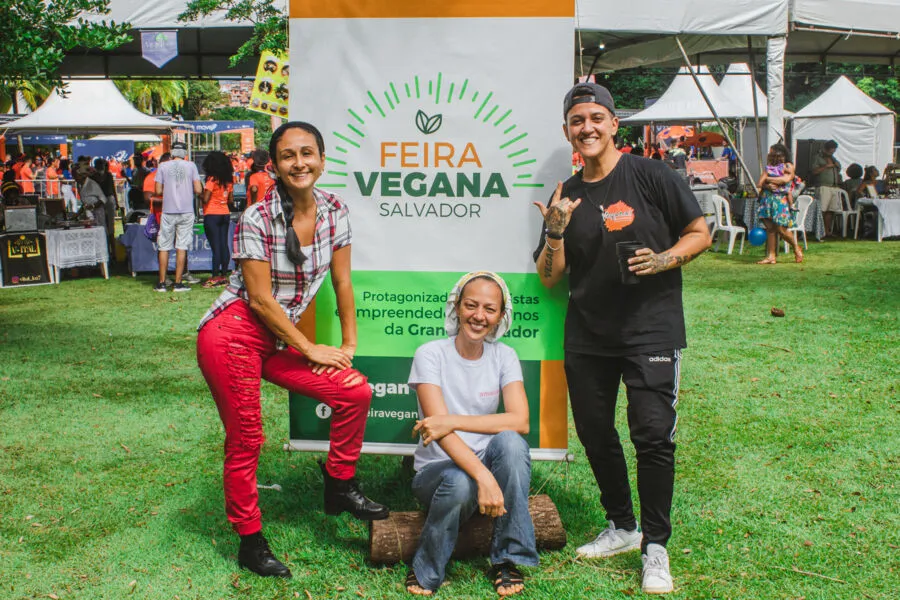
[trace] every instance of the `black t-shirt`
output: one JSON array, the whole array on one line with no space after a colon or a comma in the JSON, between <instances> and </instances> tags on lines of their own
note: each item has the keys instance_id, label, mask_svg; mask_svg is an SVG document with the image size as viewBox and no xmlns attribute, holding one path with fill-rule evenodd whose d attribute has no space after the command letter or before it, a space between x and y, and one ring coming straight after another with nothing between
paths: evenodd
<instances>
[{"instance_id":1,"label":"black t-shirt","mask_svg":"<svg viewBox=\"0 0 900 600\"><path fill-rule=\"evenodd\" d=\"M574 211L565 233L565 257L569 272L570 296L565 329L565 347L567 351L606 356L624 356L685 347L686 341L683 312L681 271L678 267L655 275L642 276L638 285L621 284L615 242L640 241L655 252L666 251L676 243L685 227L703 214L695 197L682 178L664 163L626 154L621 156L615 168L601 182L583 182L581 172L574 175L563 185L563 196L575 200L581 197L582 203ZM545 242L543 232L533 260L538 258Z\"/></svg>"}]
</instances>

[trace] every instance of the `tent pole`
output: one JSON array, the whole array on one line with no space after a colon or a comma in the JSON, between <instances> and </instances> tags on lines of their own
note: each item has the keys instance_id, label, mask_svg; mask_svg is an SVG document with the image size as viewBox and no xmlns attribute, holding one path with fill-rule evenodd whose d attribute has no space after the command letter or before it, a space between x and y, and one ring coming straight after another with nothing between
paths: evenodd
<instances>
[{"instance_id":1,"label":"tent pole","mask_svg":"<svg viewBox=\"0 0 900 600\"><path fill-rule=\"evenodd\" d=\"M741 167L751 181L753 181L752 175L747 167L739 150L735 145L717 112L700 83L696 73L683 46L679 36L675 36L675 40L683 57L685 63L694 82L724 135L730 146L734 149ZM754 185L753 191L754 195L757 193Z\"/></svg>"},{"instance_id":2,"label":"tent pole","mask_svg":"<svg viewBox=\"0 0 900 600\"><path fill-rule=\"evenodd\" d=\"M758 105L758 100L756 94L755 66L751 41L751 38L748 34L747 38L749 61L750 74L751 78L751 91L753 103L754 117L756 136L756 147L758 162L761 170L763 165L762 154L762 150L760 145L761 139L760 123Z\"/></svg>"}]
</instances>

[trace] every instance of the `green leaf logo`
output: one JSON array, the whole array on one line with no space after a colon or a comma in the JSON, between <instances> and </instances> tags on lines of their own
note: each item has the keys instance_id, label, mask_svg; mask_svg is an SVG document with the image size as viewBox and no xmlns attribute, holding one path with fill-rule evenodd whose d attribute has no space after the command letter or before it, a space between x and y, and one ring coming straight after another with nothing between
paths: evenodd
<instances>
[{"instance_id":1,"label":"green leaf logo","mask_svg":"<svg viewBox=\"0 0 900 600\"><path fill-rule=\"evenodd\" d=\"M442 114L438 114L430 117L420 109L416 116L416 126L422 133L427 135L436 132L441 127L442 121Z\"/></svg>"}]
</instances>

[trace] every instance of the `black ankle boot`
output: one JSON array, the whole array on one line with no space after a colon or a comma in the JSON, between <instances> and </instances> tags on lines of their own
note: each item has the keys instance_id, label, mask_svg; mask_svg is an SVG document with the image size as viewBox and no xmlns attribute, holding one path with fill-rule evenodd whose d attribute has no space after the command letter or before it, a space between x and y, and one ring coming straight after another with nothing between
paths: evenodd
<instances>
[{"instance_id":1,"label":"black ankle boot","mask_svg":"<svg viewBox=\"0 0 900 600\"><path fill-rule=\"evenodd\" d=\"M339 480L329 475L324 464L319 462L324 478L324 510L327 515L338 515L344 512L348 512L358 519L366 521L381 520L389 517L389 509L385 506L377 503L364 496L355 478L347 480Z\"/></svg>"},{"instance_id":2,"label":"black ankle boot","mask_svg":"<svg viewBox=\"0 0 900 600\"><path fill-rule=\"evenodd\" d=\"M292 574L288 568L274 557L262 532L254 534L242 536L238 554L238 561L240 566L262 576L269 576L291 578Z\"/></svg>"}]
</instances>

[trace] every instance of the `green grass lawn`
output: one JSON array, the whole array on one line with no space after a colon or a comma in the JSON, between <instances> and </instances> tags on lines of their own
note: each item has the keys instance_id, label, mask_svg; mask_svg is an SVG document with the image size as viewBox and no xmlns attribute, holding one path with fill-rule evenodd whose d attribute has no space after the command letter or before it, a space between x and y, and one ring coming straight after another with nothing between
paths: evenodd
<instances>
[{"instance_id":1,"label":"green grass lawn","mask_svg":"<svg viewBox=\"0 0 900 600\"><path fill-rule=\"evenodd\" d=\"M259 468L260 482L279 482L284 492L261 490L265 530L276 552L293 569L293 580L266 580L237 569L237 540L224 517L221 484L221 424L194 359L195 325L218 292L197 287L189 294L153 294L153 278L121 275L107 281L97 278L68 280L59 285L0 291L0 598L401 598L405 567L375 568L366 563L367 527L349 517L329 518L321 512L321 478L313 455L281 451L287 436L286 393L266 383L262 389L267 440ZM710 253L685 269L685 300L689 337L681 388L673 536L669 545L677 598L889 599L900 596L900 383L900 246L895 242L834 242L810 245L805 265L756 266L760 249L731 256ZM555 499L570 538L566 550L543 554L541 567L530 569L526 598L623 598L640 594L640 555L635 553L591 563L575 559L574 549L606 526L596 486L571 425L572 465L537 463L532 484ZM363 456L359 474L371 496L399 510L416 508L398 458ZM443 598L489 598L495 595L484 575L487 559L452 562ZM770 317L772 306L785 309L786 318Z\"/></svg>"}]
</instances>

